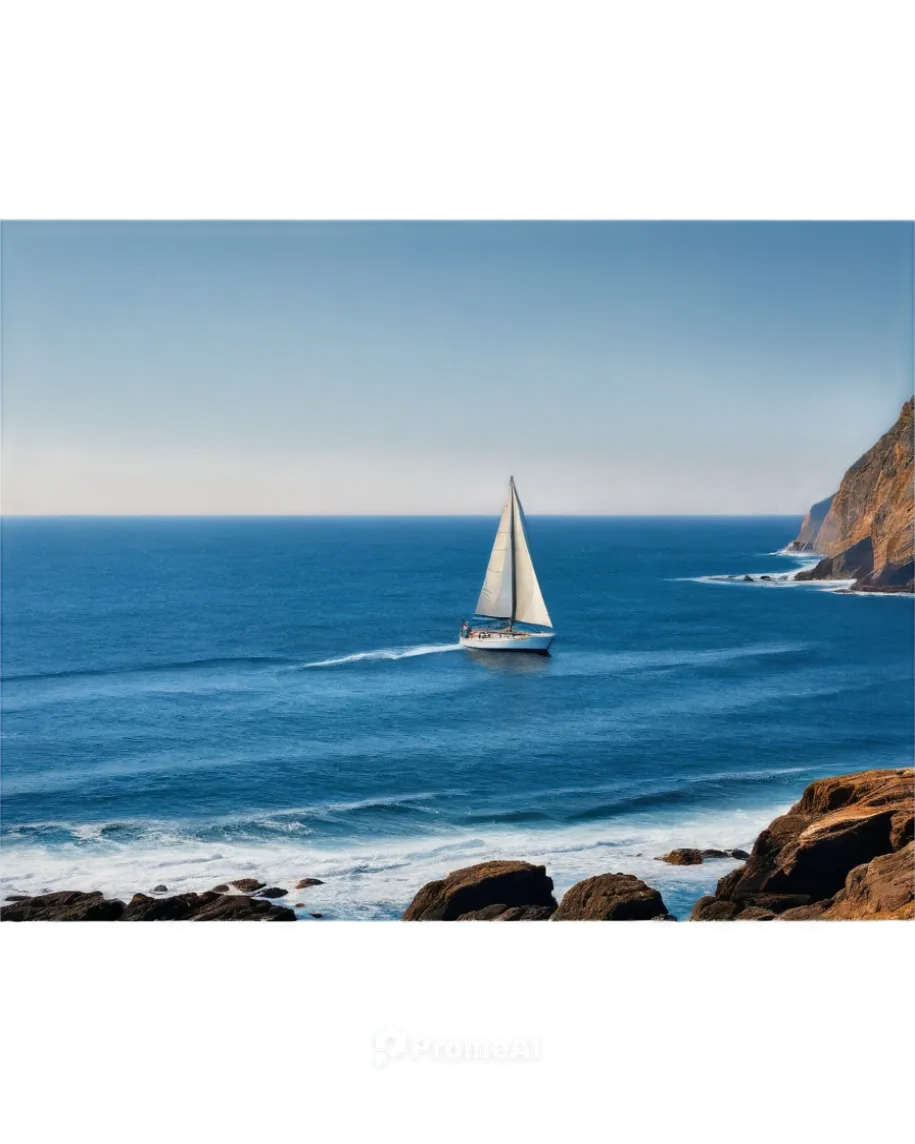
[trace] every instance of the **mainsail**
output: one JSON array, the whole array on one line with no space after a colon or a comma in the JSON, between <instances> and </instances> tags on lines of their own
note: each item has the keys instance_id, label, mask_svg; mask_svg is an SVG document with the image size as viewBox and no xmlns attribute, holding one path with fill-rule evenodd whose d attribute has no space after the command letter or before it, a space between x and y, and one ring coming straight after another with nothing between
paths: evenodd
<instances>
[{"instance_id":1,"label":"mainsail","mask_svg":"<svg viewBox=\"0 0 915 1144\"><path fill-rule=\"evenodd\" d=\"M482 589L475 610L475 614L492 618L508 618L511 623L518 622L547 627L553 627L543 598L530 555L524 515L512 477L510 483L509 496L501 516Z\"/></svg>"}]
</instances>

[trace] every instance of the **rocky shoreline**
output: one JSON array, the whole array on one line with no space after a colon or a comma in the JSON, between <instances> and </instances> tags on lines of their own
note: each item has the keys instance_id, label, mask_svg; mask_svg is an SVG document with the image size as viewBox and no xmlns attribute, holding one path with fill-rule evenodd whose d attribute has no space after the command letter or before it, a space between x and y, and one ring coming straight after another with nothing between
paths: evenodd
<instances>
[{"instance_id":1,"label":"rocky shoreline","mask_svg":"<svg viewBox=\"0 0 915 1144\"><path fill-rule=\"evenodd\" d=\"M298 921L295 911L287 906L277 904L276 900L287 897L289 891L282 887L272 886L253 878L241 878L229 883L223 883L206 892L169 895L167 886L159 884L149 893L135 893L127 903L120 899L106 899L100 891L64 891L31 896L19 894L9 895L0 909L1 921ZM318 878L303 878L296 883L295 890L300 891L324 883ZM322 914L310 912L309 918L321 919ZM295 902L296 907L304 907L304 902Z\"/></svg>"},{"instance_id":2,"label":"rocky shoreline","mask_svg":"<svg viewBox=\"0 0 915 1144\"><path fill-rule=\"evenodd\" d=\"M657 859L673 865L696 865L707 859L729 858L743 863L720 880L715 892L698 900L688 920L702 921L765 920L898 920L915 918L915 854L913 850L914 772L908 768L867 771L814 781L805 789L800 800L759 835L750 853L738 850L675 849ZM658 890L624 872L599 873L574 884L557 903L546 867L519 860L494 860L461 869L421 887L403 915L405 921L675 921ZM2 921L295 921L295 910L277 902L290 892L251 878L241 878L206 892L171 895L163 884L128 901L106 898L99 892L68 891L33 896L11 894L0 909ZM322 884L318 878L300 878L295 891Z\"/></svg>"}]
</instances>

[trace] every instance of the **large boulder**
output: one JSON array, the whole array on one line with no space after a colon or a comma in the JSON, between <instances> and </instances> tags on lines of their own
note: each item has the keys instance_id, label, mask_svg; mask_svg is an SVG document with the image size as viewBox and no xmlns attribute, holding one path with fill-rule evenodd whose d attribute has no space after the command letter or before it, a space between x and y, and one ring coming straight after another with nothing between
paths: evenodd
<instances>
[{"instance_id":1,"label":"large boulder","mask_svg":"<svg viewBox=\"0 0 915 1144\"><path fill-rule=\"evenodd\" d=\"M443 879L431 882L421 888L403 915L406 921L457 920L464 915L477 913L497 904L503 912L512 907L542 907L556 909L552 879L547 876L544 867L521 861L489 861L451 872Z\"/></svg>"},{"instance_id":2,"label":"large boulder","mask_svg":"<svg viewBox=\"0 0 915 1144\"><path fill-rule=\"evenodd\" d=\"M101 892L64 891L23 898L0 908L0 921L108 921L119 920L125 911L125 902L116 899L106 900Z\"/></svg>"},{"instance_id":3,"label":"large boulder","mask_svg":"<svg viewBox=\"0 0 915 1144\"><path fill-rule=\"evenodd\" d=\"M553 917L553 921L571 921L648 920L671 917L659 892L632 875L607 873L586 879L574 885L567 891Z\"/></svg>"},{"instance_id":4,"label":"large boulder","mask_svg":"<svg viewBox=\"0 0 915 1144\"><path fill-rule=\"evenodd\" d=\"M913 917L912 892L915 877L911 857L913 829L913 769L875 770L816 781L808 786L799 802L760 834L745 865L720 879L715 894L698 900L690 918L694 920L743 920L758 916L749 907L767 910L790 921L816 918L844 918ZM908 878L903 876L908 862Z\"/></svg>"}]
</instances>

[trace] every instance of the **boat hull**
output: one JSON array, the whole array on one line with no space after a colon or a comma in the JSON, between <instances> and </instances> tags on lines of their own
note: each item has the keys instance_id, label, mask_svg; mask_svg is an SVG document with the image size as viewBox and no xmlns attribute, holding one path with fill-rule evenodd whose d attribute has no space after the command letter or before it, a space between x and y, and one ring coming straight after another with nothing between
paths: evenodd
<instances>
[{"instance_id":1,"label":"boat hull","mask_svg":"<svg viewBox=\"0 0 915 1144\"><path fill-rule=\"evenodd\" d=\"M549 649L554 637L554 633L538 633L491 631L481 631L459 636L461 646L469 649L496 652L526 652L544 655L549 654Z\"/></svg>"}]
</instances>

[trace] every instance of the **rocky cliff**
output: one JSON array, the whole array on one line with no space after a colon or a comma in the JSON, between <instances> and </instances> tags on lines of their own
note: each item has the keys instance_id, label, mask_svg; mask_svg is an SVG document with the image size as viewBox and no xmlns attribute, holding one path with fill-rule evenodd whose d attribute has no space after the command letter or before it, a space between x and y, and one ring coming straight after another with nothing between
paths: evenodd
<instances>
[{"instance_id":1,"label":"rocky cliff","mask_svg":"<svg viewBox=\"0 0 915 1144\"><path fill-rule=\"evenodd\" d=\"M913 854L913 769L893 770L874 770L815 781L807 787L798 803L760 834L746 863L721 879L714 894L698 900L690 920L897 920L915 917L915 858Z\"/></svg>"},{"instance_id":2,"label":"rocky cliff","mask_svg":"<svg viewBox=\"0 0 915 1144\"><path fill-rule=\"evenodd\" d=\"M801 551L815 551L814 543L825 518L831 507L834 498L832 495L824 500L813 505L805 516L798 536L789 547Z\"/></svg>"},{"instance_id":3,"label":"rocky cliff","mask_svg":"<svg viewBox=\"0 0 915 1144\"><path fill-rule=\"evenodd\" d=\"M797 551L812 551L825 557L813 570L799 574L798 579L856 579L856 590L889 591L912 591L915 550L915 503L913 493L913 398L905 403L895 425L847 471L836 494L812 507L805 518L798 536L789 546Z\"/></svg>"}]
</instances>

